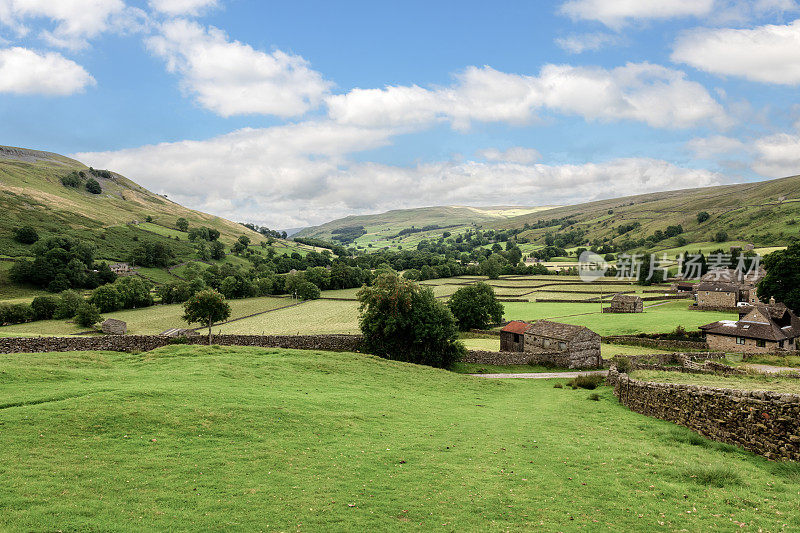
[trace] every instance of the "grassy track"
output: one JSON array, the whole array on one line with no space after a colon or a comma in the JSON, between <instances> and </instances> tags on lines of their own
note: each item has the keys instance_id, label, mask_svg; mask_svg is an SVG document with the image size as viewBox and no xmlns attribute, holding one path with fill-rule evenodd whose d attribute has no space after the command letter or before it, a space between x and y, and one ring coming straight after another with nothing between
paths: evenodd
<instances>
[{"instance_id":1,"label":"grassy track","mask_svg":"<svg viewBox=\"0 0 800 533\"><path fill-rule=\"evenodd\" d=\"M458 531L535 529L549 531L731 530L744 523L747 530L786 531L800 528L797 500L800 489L800 468L774 463L729 446L712 443L685 429L631 412L617 403L608 387L600 389L600 401L589 401L587 390L554 389L552 381L492 381L359 355L257 349L174 346L143 354L85 353L0 356L0 426L1 530L303 530L312 531L433 530Z\"/></svg>"}]
</instances>

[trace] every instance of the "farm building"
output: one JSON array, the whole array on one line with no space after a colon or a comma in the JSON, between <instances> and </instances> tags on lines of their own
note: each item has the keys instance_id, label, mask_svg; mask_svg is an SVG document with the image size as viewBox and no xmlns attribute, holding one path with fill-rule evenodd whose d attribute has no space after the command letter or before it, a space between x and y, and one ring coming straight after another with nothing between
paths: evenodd
<instances>
[{"instance_id":1,"label":"farm building","mask_svg":"<svg viewBox=\"0 0 800 533\"><path fill-rule=\"evenodd\" d=\"M643 312L643 301L641 297L634 295L629 295L618 293L610 300L611 306L602 309L604 313L639 313Z\"/></svg>"},{"instance_id":2,"label":"farm building","mask_svg":"<svg viewBox=\"0 0 800 533\"><path fill-rule=\"evenodd\" d=\"M109 318L102 322L101 327L103 333L108 334L123 335L127 333L127 326L126 322L117 319Z\"/></svg>"},{"instance_id":3,"label":"farm building","mask_svg":"<svg viewBox=\"0 0 800 533\"><path fill-rule=\"evenodd\" d=\"M735 309L741 300L741 289L738 284L721 282L701 282L696 287L695 296L697 307L702 308L726 308Z\"/></svg>"},{"instance_id":4,"label":"farm building","mask_svg":"<svg viewBox=\"0 0 800 533\"><path fill-rule=\"evenodd\" d=\"M500 351L519 352L524 351L524 336L525 332L530 326L529 322L519 321L512 321L501 329L500 338Z\"/></svg>"},{"instance_id":5,"label":"farm building","mask_svg":"<svg viewBox=\"0 0 800 533\"><path fill-rule=\"evenodd\" d=\"M518 321L511 322L501 330L501 351L526 352L566 367L573 368L596 368L602 366L602 359L600 353L601 336L583 326L579 326L540 320L533 323Z\"/></svg>"},{"instance_id":6,"label":"farm building","mask_svg":"<svg viewBox=\"0 0 800 533\"><path fill-rule=\"evenodd\" d=\"M800 319L782 303L775 303L772 299L769 305L757 304L750 307L747 313L737 321L727 320L716 322L699 327L704 334L710 349L721 351L732 351L754 353L766 353L784 350L793 350L798 348L798 337L800 337Z\"/></svg>"},{"instance_id":7,"label":"farm building","mask_svg":"<svg viewBox=\"0 0 800 533\"><path fill-rule=\"evenodd\" d=\"M129 274L133 271L129 263L122 262L120 263L112 263L108 265L111 271L120 276L124 276Z\"/></svg>"}]
</instances>

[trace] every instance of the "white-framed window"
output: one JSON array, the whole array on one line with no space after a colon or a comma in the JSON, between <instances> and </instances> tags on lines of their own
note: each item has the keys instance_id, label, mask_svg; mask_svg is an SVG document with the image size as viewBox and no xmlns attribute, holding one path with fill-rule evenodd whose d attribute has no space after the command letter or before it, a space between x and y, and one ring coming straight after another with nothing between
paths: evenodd
<instances>
[{"instance_id":1,"label":"white-framed window","mask_svg":"<svg viewBox=\"0 0 800 533\"><path fill-rule=\"evenodd\" d=\"M743 337L736 337L736 344L739 345L744 345L745 343L745 338Z\"/></svg>"}]
</instances>

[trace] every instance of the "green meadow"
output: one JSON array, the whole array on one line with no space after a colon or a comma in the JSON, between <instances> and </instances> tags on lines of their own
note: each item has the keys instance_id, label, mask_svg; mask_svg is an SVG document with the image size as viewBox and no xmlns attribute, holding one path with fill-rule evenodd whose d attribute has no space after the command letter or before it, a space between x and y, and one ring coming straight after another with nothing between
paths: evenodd
<instances>
[{"instance_id":1,"label":"green meadow","mask_svg":"<svg viewBox=\"0 0 800 533\"><path fill-rule=\"evenodd\" d=\"M792 531L799 528L800 467L775 463L727 445L710 442L681 427L634 413L619 404L608 387L597 389L598 401L589 400L590 391L553 388L553 380L489 380L356 354L268 349L173 346L146 353L126 354L103 352L2 355L0 361L0 454L0 529L47 531L103 530L172 531L224 530L391 531L417 530L666 531L734 530Z\"/></svg>"}]
</instances>

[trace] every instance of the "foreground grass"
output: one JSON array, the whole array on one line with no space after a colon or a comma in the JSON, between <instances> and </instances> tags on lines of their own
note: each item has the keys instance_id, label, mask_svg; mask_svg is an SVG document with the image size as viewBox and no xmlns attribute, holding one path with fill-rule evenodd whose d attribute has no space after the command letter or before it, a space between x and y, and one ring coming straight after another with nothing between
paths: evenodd
<instances>
[{"instance_id":1,"label":"foreground grass","mask_svg":"<svg viewBox=\"0 0 800 533\"><path fill-rule=\"evenodd\" d=\"M762 354L753 355L748 358L747 363L758 364L762 364L774 366L785 367L800 368L800 356L781 356Z\"/></svg>"},{"instance_id":2,"label":"foreground grass","mask_svg":"<svg viewBox=\"0 0 800 533\"><path fill-rule=\"evenodd\" d=\"M800 487L800 469L767 461L729 446L709 442L683 428L631 412L618 404L608 387L599 389L600 401L588 401L588 391L553 388L553 382L532 380L493 381L358 355L240 348L174 346L143 354L79 353L0 356L0 480L0 530L283 530L342 531L431 529L453 531L541 529L546 530L729 530L743 523L751 530L791 530L800 527L797 504Z\"/></svg>"},{"instance_id":3,"label":"foreground grass","mask_svg":"<svg viewBox=\"0 0 800 533\"><path fill-rule=\"evenodd\" d=\"M642 380L664 383L682 383L709 387L751 390L766 390L787 393L800 394L800 380L772 375L759 375L723 376L700 374L688 374L664 371L652 371L639 370L632 372L631 377Z\"/></svg>"}]
</instances>

